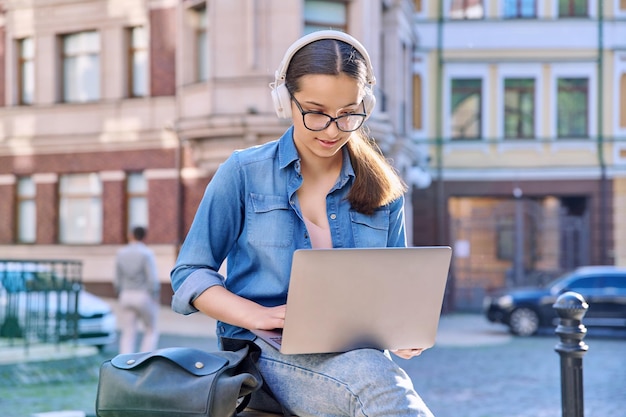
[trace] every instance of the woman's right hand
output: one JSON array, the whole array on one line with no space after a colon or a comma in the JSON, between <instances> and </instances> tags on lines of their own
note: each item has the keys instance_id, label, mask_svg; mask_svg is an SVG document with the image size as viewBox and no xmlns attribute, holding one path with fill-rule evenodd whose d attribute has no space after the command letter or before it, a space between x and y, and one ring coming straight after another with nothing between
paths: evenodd
<instances>
[{"instance_id":1,"label":"woman's right hand","mask_svg":"<svg viewBox=\"0 0 626 417\"><path fill-rule=\"evenodd\" d=\"M253 329L266 330L270 330L284 327L286 305L282 305L274 307L264 307L259 305L260 309L260 313L256 315L257 322Z\"/></svg>"}]
</instances>

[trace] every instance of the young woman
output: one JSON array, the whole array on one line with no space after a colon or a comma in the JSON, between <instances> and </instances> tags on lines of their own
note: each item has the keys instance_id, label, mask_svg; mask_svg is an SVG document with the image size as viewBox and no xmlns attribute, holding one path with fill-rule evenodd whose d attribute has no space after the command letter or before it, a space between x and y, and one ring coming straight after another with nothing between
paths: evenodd
<instances>
[{"instance_id":1,"label":"young woman","mask_svg":"<svg viewBox=\"0 0 626 417\"><path fill-rule=\"evenodd\" d=\"M299 416L433 416L415 391L407 374L392 361L388 352L371 349L360 349L333 354L283 355L252 334L251 329L283 328L292 254L298 248L370 247L405 246L403 196L405 185L361 127L376 103L371 88L375 80L367 52L357 40L341 32L321 31L303 37L288 50L278 71L272 94L278 116L292 118L293 125L276 141L233 153L220 167L208 185L171 275L174 291L173 310L185 314L200 311L218 320L217 335L254 340L262 349L259 367L267 384L284 407ZM421 348L393 352L404 359L419 355ZM217 272L227 257L228 279Z\"/></svg>"}]
</instances>

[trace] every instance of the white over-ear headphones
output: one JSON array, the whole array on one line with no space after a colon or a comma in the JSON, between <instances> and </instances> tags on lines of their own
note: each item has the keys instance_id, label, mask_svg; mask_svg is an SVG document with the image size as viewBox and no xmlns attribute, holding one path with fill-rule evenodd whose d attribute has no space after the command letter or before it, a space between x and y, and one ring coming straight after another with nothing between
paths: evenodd
<instances>
[{"instance_id":1,"label":"white over-ear headphones","mask_svg":"<svg viewBox=\"0 0 626 417\"><path fill-rule=\"evenodd\" d=\"M334 30L324 30L314 32L304 36L292 44L286 52L278 68L275 73L275 81L270 84L272 98L275 110L279 118L291 118L292 114L291 107L291 96L285 84L287 70L293 55L303 47L315 41L323 39L333 39L342 41L351 45L364 57L367 69L365 92L363 101L368 118L375 106L376 100L372 89L376 82L368 52L360 42L346 33Z\"/></svg>"}]
</instances>

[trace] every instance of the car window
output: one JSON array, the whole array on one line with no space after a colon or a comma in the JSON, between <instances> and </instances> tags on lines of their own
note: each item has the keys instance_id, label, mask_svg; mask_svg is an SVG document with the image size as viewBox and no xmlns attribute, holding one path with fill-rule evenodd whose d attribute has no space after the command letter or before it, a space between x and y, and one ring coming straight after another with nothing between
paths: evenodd
<instances>
[{"instance_id":1,"label":"car window","mask_svg":"<svg viewBox=\"0 0 626 417\"><path fill-rule=\"evenodd\" d=\"M576 279L572 280L568 286L569 289L574 291L579 290L587 290L599 287L600 277L592 276L587 277L583 277Z\"/></svg>"},{"instance_id":2,"label":"car window","mask_svg":"<svg viewBox=\"0 0 626 417\"><path fill-rule=\"evenodd\" d=\"M626 276L620 276L617 275L613 276L606 276L605 279L605 285L603 286L610 288L617 288L626 289Z\"/></svg>"}]
</instances>

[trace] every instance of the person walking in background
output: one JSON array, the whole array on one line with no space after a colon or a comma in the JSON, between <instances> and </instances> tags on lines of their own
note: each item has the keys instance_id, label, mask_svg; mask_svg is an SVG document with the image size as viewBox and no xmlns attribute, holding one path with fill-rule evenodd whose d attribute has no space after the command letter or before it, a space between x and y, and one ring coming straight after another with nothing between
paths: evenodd
<instances>
[{"instance_id":1,"label":"person walking in background","mask_svg":"<svg viewBox=\"0 0 626 417\"><path fill-rule=\"evenodd\" d=\"M118 251L116 258L116 271L115 284L120 308L119 319L121 331L119 346L119 354L136 352L137 331L139 322L143 325L144 332L139 351L144 352L156 350L159 338L158 323L158 314L160 287L154 254L143 242L147 232L144 227L134 227L129 235L129 244Z\"/></svg>"}]
</instances>

